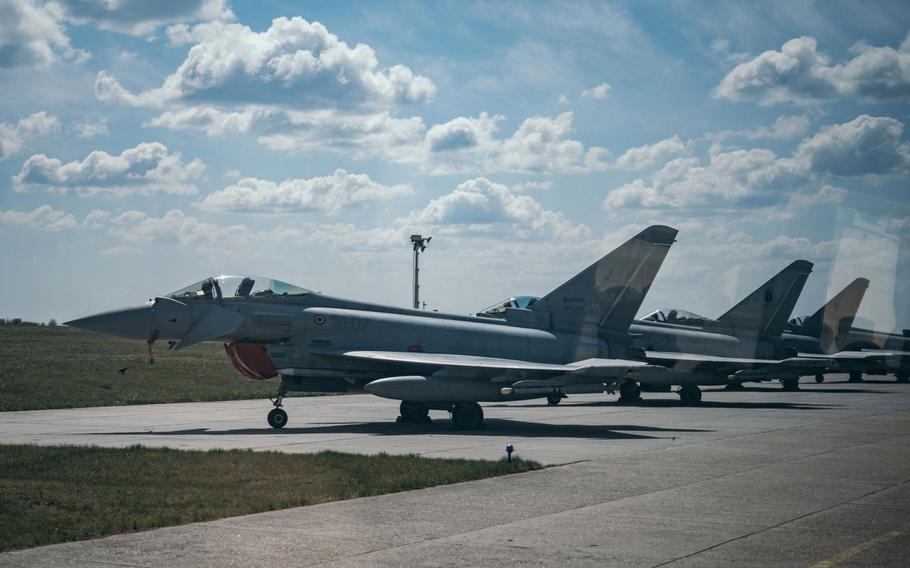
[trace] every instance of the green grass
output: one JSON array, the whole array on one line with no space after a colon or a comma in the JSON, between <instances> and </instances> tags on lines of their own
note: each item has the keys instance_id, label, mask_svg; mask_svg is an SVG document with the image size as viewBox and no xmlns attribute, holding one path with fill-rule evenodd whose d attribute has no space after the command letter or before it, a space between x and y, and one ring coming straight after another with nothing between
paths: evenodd
<instances>
[{"instance_id":1,"label":"green grass","mask_svg":"<svg viewBox=\"0 0 910 568\"><path fill-rule=\"evenodd\" d=\"M165 343L155 344L156 364L148 365L146 343L99 335L67 327L0 326L0 411L152 403L242 399L273 396L277 388L277 380L257 382L248 381L233 368L221 344L202 344L178 351L169 351ZM123 376L116 371L124 367L129 368Z\"/></svg>"},{"instance_id":2,"label":"green grass","mask_svg":"<svg viewBox=\"0 0 910 568\"><path fill-rule=\"evenodd\" d=\"M312 504L396 492L536 469L541 465L520 459L495 461L425 458L417 456L367 456L327 452L315 454L290 454L244 451L217 451L205 452L135 447L124 449L62 446L50 447L0 445L0 550L7 550Z\"/></svg>"}]
</instances>

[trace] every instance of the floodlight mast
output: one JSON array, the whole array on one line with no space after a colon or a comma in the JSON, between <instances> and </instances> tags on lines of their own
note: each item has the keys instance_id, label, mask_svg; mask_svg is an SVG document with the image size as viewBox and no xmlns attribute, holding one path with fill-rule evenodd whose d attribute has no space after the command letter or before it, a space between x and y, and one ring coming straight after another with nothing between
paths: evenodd
<instances>
[{"instance_id":1,"label":"floodlight mast","mask_svg":"<svg viewBox=\"0 0 910 568\"><path fill-rule=\"evenodd\" d=\"M425 238L420 235L411 235L410 240L414 251L413 264L413 305L414 309L420 309L419 290L419 254L425 251L432 237Z\"/></svg>"}]
</instances>

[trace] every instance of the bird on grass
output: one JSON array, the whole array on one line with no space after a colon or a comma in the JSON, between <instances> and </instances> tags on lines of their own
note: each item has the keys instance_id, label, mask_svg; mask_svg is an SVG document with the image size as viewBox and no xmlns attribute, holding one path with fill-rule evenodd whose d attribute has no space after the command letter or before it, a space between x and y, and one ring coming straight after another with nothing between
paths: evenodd
<instances>
[{"instance_id":1,"label":"bird on grass","mask_svg":"<svg viewBox=\"0 0 910 568\"><path fill-rule=\"evenodd\" d=\"M118 370L117 372L122 375L125 375L128 369L128 367L124 367L124 368Z\"/></svg>"}]
</instances>

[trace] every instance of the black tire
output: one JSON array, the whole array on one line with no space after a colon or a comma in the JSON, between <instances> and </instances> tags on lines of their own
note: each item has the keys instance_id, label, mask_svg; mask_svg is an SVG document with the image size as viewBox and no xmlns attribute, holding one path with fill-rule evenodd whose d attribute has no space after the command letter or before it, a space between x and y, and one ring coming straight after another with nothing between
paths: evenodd
<instances>
[{"instance_id":1,"label":"black tire","mask_svg":"<svg viewBox=\"0 0 910 568\"><path fill-rule=\"evenodd\" d=\"M482 409L478 403L461 403L454 406L452 414L452 419L456 428L464 430L472 430L482 428L484 417Z\"/></svg>"},{"instance_id":2,"label":"black tire","mask_svg":"<svg viewBox=\"0 0 910 568\"><path fill-rule=\"evenodd\" d=\"M400 418L402 418L402 422L413 423L423 423L428 416L429 409L424 403L412 401L402 401L400 405Z\"/></svg>"},{"instance_id":3,"label":"black tire","mask_svg":"<svg viewBox=\"0 0 910 568\"><path fill-rule=\"evenodd\" d=\"M556 393L552 393L547 396L547 402L549 406L557 406L560 402L562 398L563 398L561 394Z\"/></svg>"},{"instance_id":4,"label":"black tire","mask_svg":"<svg viewBox=\"0 0 910 568\"><path fill-rule=\"evenodd\" d=\"M848 382L855 383L859 383L864 382L863 375L861 371L849 371L849 377Z\"/></svg>"},{"instance_id":5,"label":"black tire","mask_svg":"<svg viewBox=\"0 0 910 568\"><path fill-rule=\"evenodd\" d=\"M781 382L784 391L799 391L799 379L783 379Z\"/></svg>"},{"instance_id":6,"label":"black tire","mask_svg":"<svg viewBox=\"0 0 910 568\"><path fill-rule=\"evenodd\" d=\"M283 409L279 408L275 408L269 412L267 417L268 423L272 428L279 429L283 428L287 424L288 420L288 415Z\"/></svg>"},{"instance_id":7,"label":"black tire","mask_svg":"<svg viewBox=\"0 0 910 568\"><path fill-rule=\"evenodd\" d=\"M820 373L815 375L815 379L816 383L820 384L824 382L825 378L824 374Z\"/></svg>"},{"instance_id":8,"label":"black tire","mask_svg":"<svg viewBox=\"0 0 910 568\"><path fill-rule=\"evenodd\" d=\"M897 372L899 373L895 373L896 382L899 383L906 383L910 382L910 373L904 372Z\"/></svg>"},{"instance_id":9,"label":"black tire","mask_svg":"<svg viewBox=\"0 0 910 568\"><path fill-rule=\"evenodd\" d=\"M679 393L681 400L684 404L700 404L702 395L701 390L697 385L685 385L680 388Z\"/></svg>"},{"instance_id":10,"label":"black tire","mask_svg":"<svg viewBox=\"0 0 910 568\"><path fill-rule=\"evenodd\" d=\"M641 400L641 387L634 381L625 381L620 387L620 402L635 402Z\"/></svg>"}]
</instances>

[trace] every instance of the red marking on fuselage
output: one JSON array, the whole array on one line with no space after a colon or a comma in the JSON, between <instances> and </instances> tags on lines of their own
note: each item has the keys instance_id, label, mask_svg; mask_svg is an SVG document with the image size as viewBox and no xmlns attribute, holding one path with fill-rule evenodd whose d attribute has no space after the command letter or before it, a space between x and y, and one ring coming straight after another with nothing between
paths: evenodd
<instances>
[{"instance_id":1,"label":"red marking on fuselage","mask_svg":"<svg viewBox=\"0 0 910 568\"><path fill-rule=\"evenodd\" d=\"M269 357L265 347L261 344L243 343L225 343L225 349L234 367L245 377L252 380L264 380L273 377L277 374L277 370Z\"/></svg>"}]
</instances>

